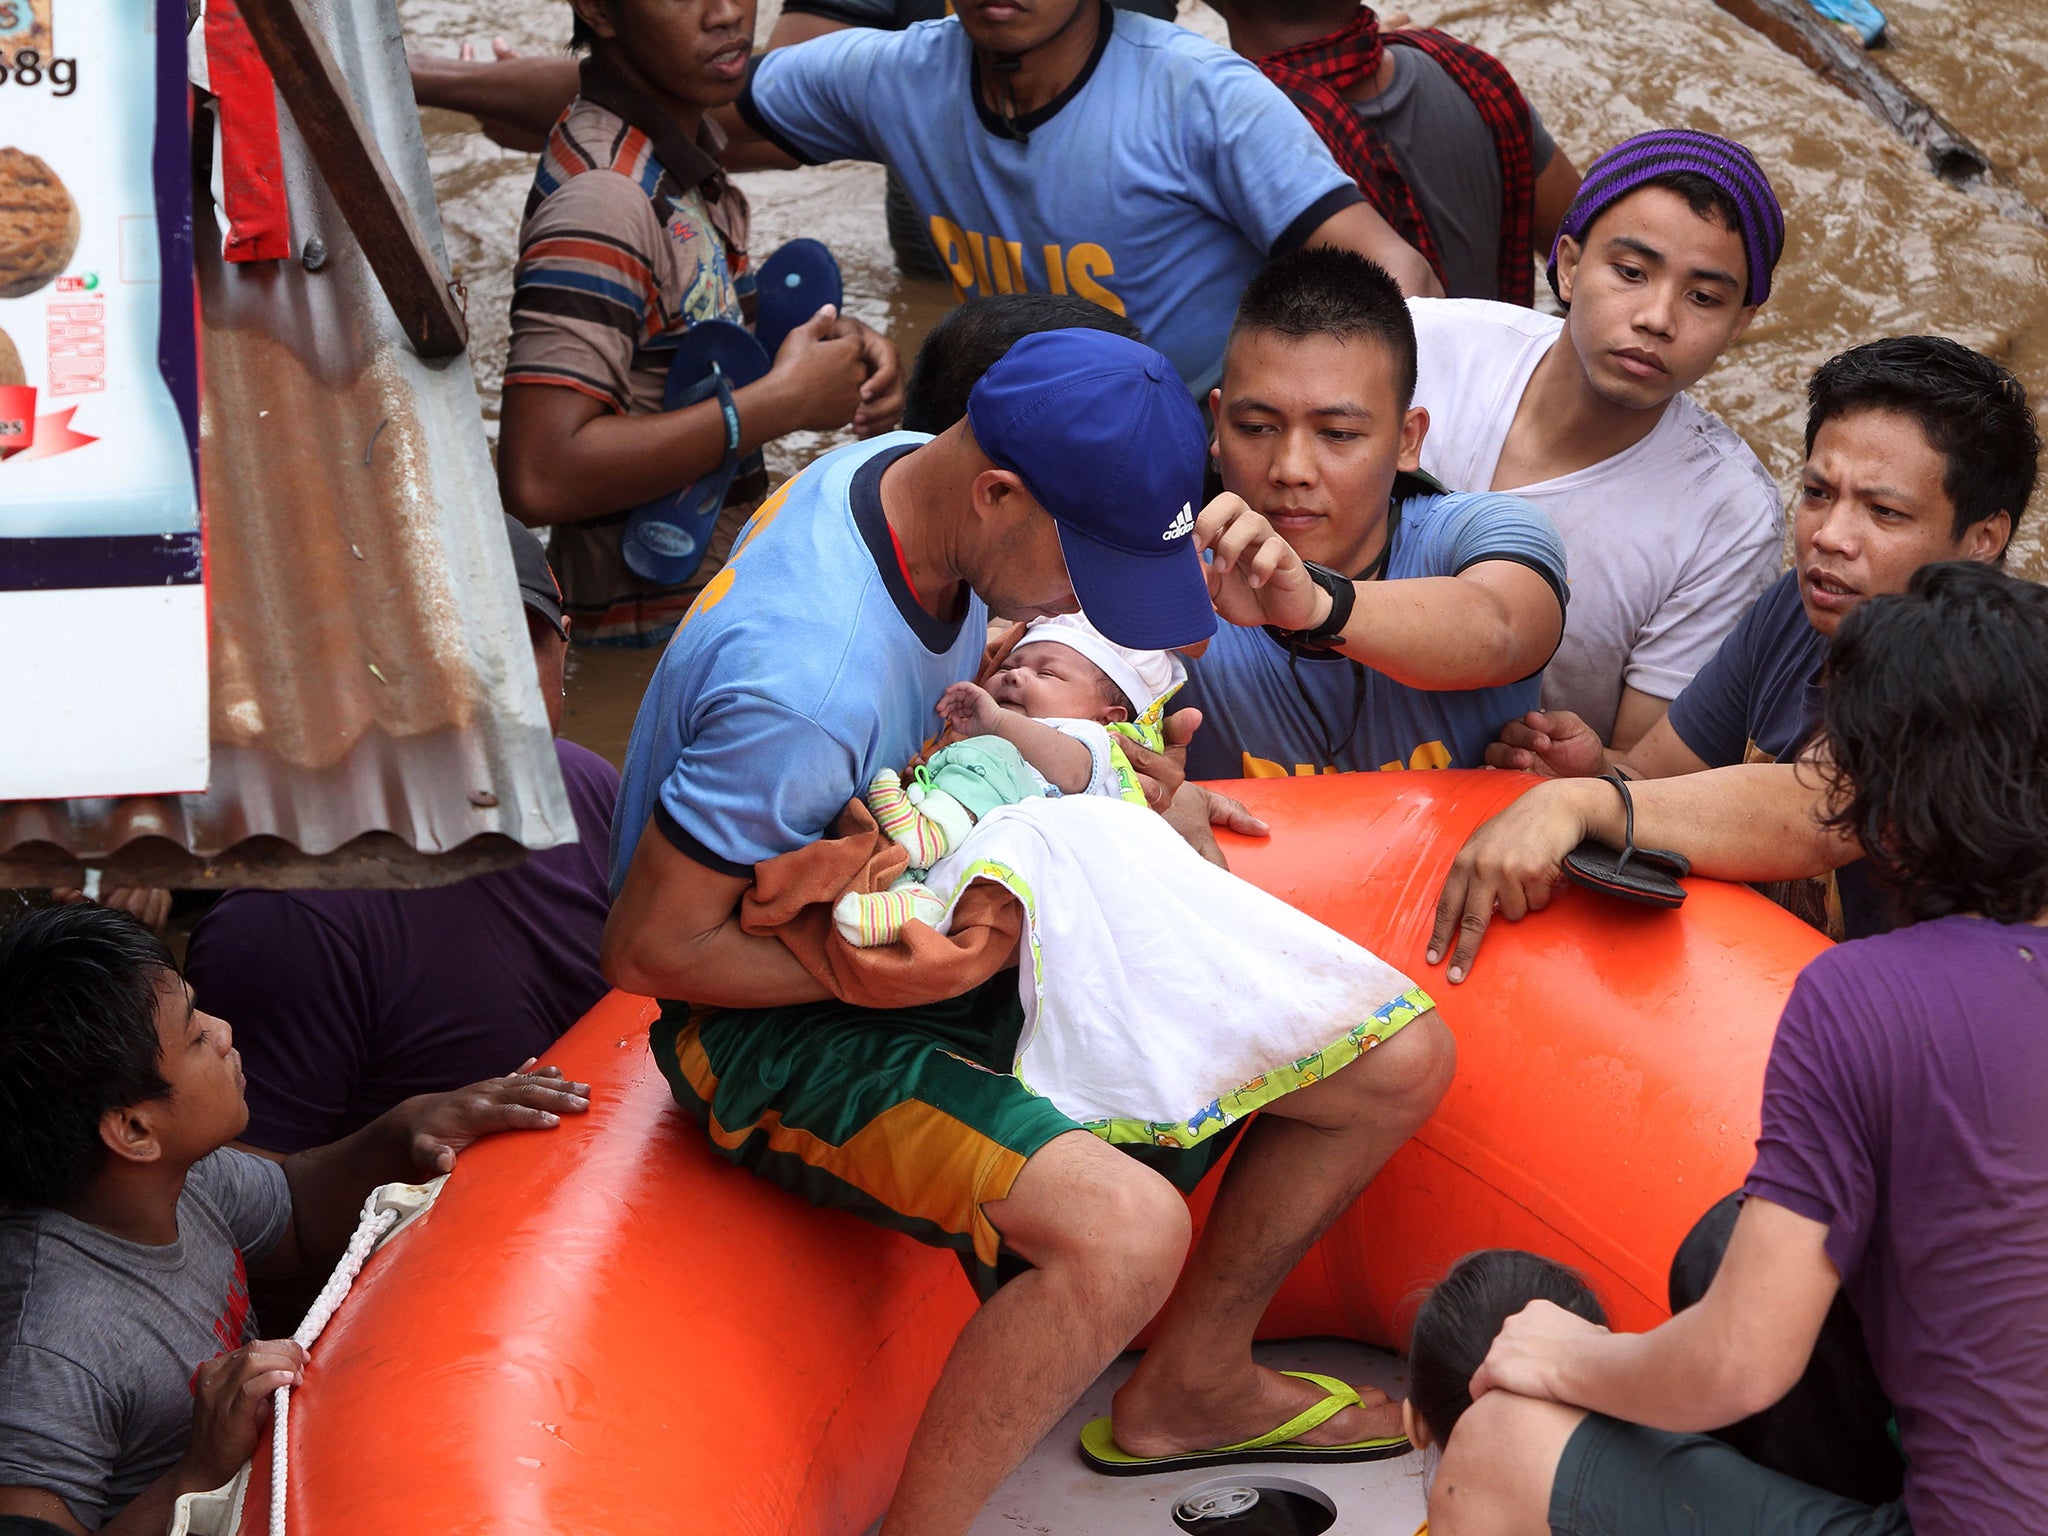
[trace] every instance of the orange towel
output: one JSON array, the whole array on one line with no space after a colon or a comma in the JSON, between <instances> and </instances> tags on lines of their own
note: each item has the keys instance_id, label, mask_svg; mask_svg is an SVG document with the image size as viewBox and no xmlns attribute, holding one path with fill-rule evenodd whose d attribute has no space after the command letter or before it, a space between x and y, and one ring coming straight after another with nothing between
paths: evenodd
<instances>
[{"instance_id":1,"label":"orange towel","mask_svg":"<svg viewBox=\"0 0 2048 1536\"><path fill-rule=\"evenodd\" d=\"M958 996L1016 963L1024 919L1019 902L1002 887L979 880L961 897L948 936L913 921L897 943L865 950L846 943L833 926L830 908L843 893L885 890L907 868L907 853L881 833L864 802L850 800L829 838L755 866L754 884L741 901L740 924L747 933L776 936L835 997L858 1006L880 1008L916 1006Z\"/></svg>"}]
</instances>

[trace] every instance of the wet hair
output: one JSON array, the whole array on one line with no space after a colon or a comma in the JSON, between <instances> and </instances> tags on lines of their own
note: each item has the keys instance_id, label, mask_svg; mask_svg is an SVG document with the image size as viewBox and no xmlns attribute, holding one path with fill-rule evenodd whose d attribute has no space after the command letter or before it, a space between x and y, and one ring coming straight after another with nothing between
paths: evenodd
<instances>
[{"instance_id":1,"label":"wet hair","mask_svg":"<svg viewBox=\"0 0 2048 1536\"><path fill-rule=\"evenodd\" d=\"M1868 597L1842 621L1824 667L1821 733L1828 752L1830 827L1856 838L1903 919L1915 922L1970 911L2006 924L2029 921L2048 908L2048 588L2008 576L1985 563L1933 563L1915 572L1905 593Z\"/></svg>"},{"instance_id":2,"label":"wet hair","mask_svg":"<svg viewBox=\"0 0 2048 1536\"><path fill-rule=\"evenodd\" d=\"M1520 1250L1494 1249L1467 1254L1431 1291L1416 1315L1409 1348L1409 1388L1411 1401L1439 1447L1446 1444L1459 1418L1472 1404L1468 1386L1506 1320L1535 1300L1545 1300L1603 1327L1608 1317L1587 1282L1574 1270L1536 1254Z\"/></svg>"},{"instance_id":3,"label":"wet hair","mask_svg":"<svg viewBox=\"0 0 2048 1536\"><path fill-rule=\"evenodd\" d=\"M176 967L161 939L133 917L89 902L30 911L0 932L0 1208L60 1207L82 1195L100 1171L105 1155L98 1124L104 1112L165 1096L171 1089L160 1070L160 1044L156 1018L159 985Z\"/></svg>"},{"instance_id":4,"label":"wet hair","mask_svg":"<svg viewBox=\"0 0 2048 1536\"><path fill-rule=\"evenodd\" d=\"M1828 421L1861 410L1884 410L1904 415L1918 423L1930 446L1944 458L1943 490L1955 508L1953 537L1959 540L1970 527L2002 511L2009 512L2015 532L2034 490L2041 450L2040 434L2024 389L2012 373L1980 353L1939 335L1885 338L1856 346L1824 362L1809 382L1805 450L1810 458L1819 431Z\"/></svg>"},{"instance_id":5,"label":"wet hair","mask_svg":"<svg viewBox=\"0 0 2048 1536\"><path fill-rule=\"evenodd\" d=\"M1269 261L1249 282L1240 300L1230 334L1231 342L1246 331L1265 332L1296 340L1326 335L1342 340L1369 338L1386 348L1395 364L1397 392L1403 411L1411 404L1417 381L1417 345L1412 318L1397 283L1382 267L1365 256L1335 247L1309 247Z\"/></svg>"},{"instance_id":6,"label":"wet hair","mask_svg":"<svg viewBox=\"0 0 2048 1536\"><path fill-rule=\"evenodd\" d=\"M920 346L906 387L902 429L933 434L943 433L965 417L969 395L981 376L1025 336L1058 329L1096 329L1141 342L1144 335L1132 321L1089 300L1070 295L1019 293L979 297L961 304L942 317Z\"/></svg>"}]
</instances>

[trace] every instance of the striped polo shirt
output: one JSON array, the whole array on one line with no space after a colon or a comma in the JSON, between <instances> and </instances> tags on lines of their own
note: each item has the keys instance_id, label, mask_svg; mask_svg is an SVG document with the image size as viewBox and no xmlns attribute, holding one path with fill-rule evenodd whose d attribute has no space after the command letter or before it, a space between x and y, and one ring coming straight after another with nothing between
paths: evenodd
<instances>
[{"instance_id":1,"label":"striped polo shirt","mask_svg":"<svg viewBox=\"0 0 2048 1536\"><path fill-rule=\"evenodd\" d=\"M747 273L748 207L743 193L726 179L717 159L723 136L707 121L693 143L643 94L590 58L582 66L582 89L550 133L526 207L514 280L505 384L574 388L619 413L653 413L662 409L667 370L678 335L700 319L742 320L740 286ZM690 580L674 588L650 585L625 566L619 540L628 508L593 508L590 519L557 525L548 548L579 642L658 644L718 569L759 488L743 478L718 521L703 562Z\"/></svg>"},{"instance_id":2,"label":"striped polo shirt","mask_svg":"<svg viewBox=\"0 0 2048 1536\"><path fill-rule=\"evenodd\" d=\"M669 348L687 324L706 319L742 320L736 279L746 268L747 206L742 192L725 179L715 159L715 128L693 145L677 133L660 154L653 137L592 96L587 85L550 133L526 208L515 275L506 384L552 384L580 390L624 413L660 410Z\"/></svg>"}]
</instances>

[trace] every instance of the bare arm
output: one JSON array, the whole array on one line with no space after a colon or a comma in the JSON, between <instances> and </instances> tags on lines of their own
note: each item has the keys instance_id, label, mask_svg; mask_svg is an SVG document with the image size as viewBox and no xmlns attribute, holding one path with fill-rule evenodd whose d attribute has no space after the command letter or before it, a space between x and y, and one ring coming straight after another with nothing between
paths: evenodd
<instances>
[{"instance_id":1,"label":"bare arm","mask_svg":"<svg viewBox=\"0 0 2048 1536\"><path fill-rule=\"evenodd\" d=\"M274 1250L249 1266L252 1274L277 1276L324 1271L338 1259L355 1230L365 1197L382 1183L419 1181L452 1171L459 1151L483 1137L507 1130L553 1129L562 1115L588 1112L589 1085L567 1081L554 1066L534 1071L530 1060L519 1071L444 1093L420 1095L404 1100L359 1130L341 1140L279 1158L291 1194L292 1214Z\"/></svg>"},{"instance_id":2,"label":"bare arm","mask_svg":"<svg viewBox=\"0 0 2048 1536\"><path fill-rule=\"evenodd\" d=\"M1563 626L1563 607L1548 581L1528 567L1508 560L1485 560L1454 576L1354 583L1355 601L1339 649L1408 686L1437 690L1472 689L1515 681L1540 671L1556 648ZM1205 507L1195 525L1197 546L1212 555L1207 576L1218 615L1238 625L1271 624L1287 629L1313 629L1327 622L1334 600L1312 579L1296 550L1241 498L1225 492Z\"/></svg>"},{"instance_id":3,"label":"bare arm","mask_svg":"<svg viewBox=\"0 0 2048 1536\"><path fill-rule=\"evenodd\" d=\"M183 1495L211 1490L226 1483L253 1452L259 1432L269 1418L269 1397L276 1388L301 1382L306 1353L289 1339L255 1341L201 1363L192 1376L193 1409L190 1434L180 1460L98 1528L103 1536L161 1536L169 1525L176 1500ZM42 1520L60 1531L83 1536L84 1531L58 1494L34 1486L0 1487L0 1515Z\"/></svg>"},{"instance_id":4,"label":"bare arm","mask_svg":"<svg viewBox=\"0 0 2048 1536\"><path fill-rule=\"evenodd\" d=\"M1677 850L1688 858L1696 875L1752 882L1812 877L1855 860L1863 852L1857 844L1822 826L1827 796L1817 770L1809 764L1755 764L1641 781L1632 785L1636 845ZM1477 829L1458 854L1442 888L1427 956L1432 965L1448 956L1448 979L1459 983L1467 974L1496 910L1511 922L1546 906L1561 879L1563 857L1589 836L1617 848L1625 836L1621 797L1609 783L1579 777L1538 786Z\"/></svg>"},{"instance_id":5,"label":"bare arm","mask_svg":"<svg viewBox=\"0 0 2048 1536\"><path fill-rule=\"evenodd\" d=\"M173 1481L176 1468L140 1494L122 1513L98 1528L118 1536L160 1536L169 1526L171 1506L179 1494L191 1490L180 1488L161 1498L158 1490ZM43 1520L63 1532L86 1536L85 1527L78 1523L62 1499L50 1490L24 1486L0 1486L0 1515ZM140 1511L143 1523L128 1523L130 1510Z\"/></svg>"},{"instance_id":6,"label":"bare arm","mask_svg":"<svg viewBox=\"0 0 2048 1536\"><path fill-rule=\"evenodd\" d=\"M1092 753L1082 742L1041 721L1008 711L999 711L988 732L1012 743L1026 763L1066 795L1084 792L1093 778L1094 761Z\"/></svg>"},{"instance_id":7,"label":"bare arm","mask_svg":"<svg viewBox=\"0 0 2048 1536\"><path fill-rule=\"evenodd\" d=\"M1609 743L1613 749L1623 752L1630 750L1667 716L1673 701L1624 685Z\"/></svg>"},{"instance_id":8,"label":"bare arm","mask_svg":"<svg viewBox=\"0 0 2048 1536\"><path fill-rule=\"evenodd\" d=\"M1555 150L1549 163L1534 182L1531 228L1533 249L1538 258L1547 259L1555 243L1557 231L1581 183L1581 174L1560 145Z\"/></svg>"},{"instance_id":9,"label":"bare arm","mask_svg":"<svg viewBox=\"0 0 2048 1536\"><path fill-rule=\"evenodd\" d=\"M1668 719L1668 706L1626 751L1603 747L1596 733L1582 718L1569 711L1533 711L1503 727L1500 740L1488 747L1486 757L1490 766L1537 773L1556 778L1598 776L1618 766L1632 778L1655 779L1702 772L1711 767L1686 745Z\"/></svg>"},{"instance_id":10,"label":"bare arm","mask_svg":"<svg viewBox=\"0 0 2048 1536\"><path fill-rule=\"evenodd\" d=\"M813 14L785 10L779 15L764 52L809 41L844 29L847 24L837 20Z\"/></svg>"},{"instance_id":11,"label":"bare arm","mask_svg":"<svg viewBox=\"0 0 2048 1536\"><path fill-rule=\"evenodd\" d=\"M520 56L482 61L410 53L407 58L418 105L467 113L485 123L514 130L525 144L539 145L580 90L577 60L557 55Z\"/></svg>"},{"instance_id":12,"label":"bare arm","mask_svg":"<svg viewBox=\"0 0 2048 1536\"><path fill-rule=\"evenodd\" d=\"M1802 1375L1840 1282L1825 1249L1826 1225L1754 1196L1742 1207L1724 1257L1705 1298L1647 1334L1612 1334L1545 1302L1534 1303L1506 1323L1471 1384L1474 1399L1495 1388L1601 1412L1622 1420L1674 1432L1705 1432L1734 1422L1776 1404Z\"/></svg>"},{"instance_id":13,"label":"bare arm","mask_svg":"<svg viewBox=\"0 0 2048 1536\"><path fill-rule=\"evenodd\" d=\"M832 995L779 940L745 933L739 926L738 907L751 878L726 874L699 863L674 846L651 818L640 838L624 884L611 909L601 944L600 969L613 986L642 995L730 1007L755 1007L817 1001Z\"/></svg>"},{"instance_id":14,"label":"bare arm","mask_svg":"<svg viewBox=\"0 0 2048 1536\"><path fill-rule=\"evenodd\" d=\"M1026 764L1066 795L1085 792L1094 775L1094 758L1086 744L1046 723L1000 707L989 692L975 683L964 681L949 685L936 706L937 713L962 737L993 735L1015 747Z\"/></svg>"},{"instance_id":15,"label":"bare arm","mask_svg":"<svg viewBox=\"0 0 2048 1536\"><path fill-rule=\"evenodd\" d=\"M618 414L605 402L565 386L531 383L507 385L503 396L499 462L500 490L506 510L531 526L577 521L626 509L675 490L716 469L725 456L726 427L719 401L709 400L671 412ZM868 380L864 328L834 335L841 322L821 316L790 333L767 376L734 392L743 455L795 429L832 430L856 418Z\"/></svg>"},{"instance_id":16,"label":"bare arm","mask_svg":"<svg viewBox=\"0 0 2048 1536\"><path fill-rule=\"evenodd\" d=\"M1461 690L1497 686L1518 681L1541 670L1557 647L1563 625L1563 612L1555 591L1543 577L1529 567L1509 561L1484 561L1455 576L1355 583L1357 598L1338 649L1406 686L1434 690Z\"/></svg>"},{"instance_id":17,"label":"bare arm","mask_svg":"<svg viewBox=\"0 0 2048 1536\"><path fill-rule=\"evenodd\" d=\"M1406 296L1444 297L1444 289L1426 260L1368 204L1360 201L1341 210L1316 229L1304 243L1308 246L1331 246L1352 250L1378 263L1393 277Z\"/></svg>"}]
</instances>

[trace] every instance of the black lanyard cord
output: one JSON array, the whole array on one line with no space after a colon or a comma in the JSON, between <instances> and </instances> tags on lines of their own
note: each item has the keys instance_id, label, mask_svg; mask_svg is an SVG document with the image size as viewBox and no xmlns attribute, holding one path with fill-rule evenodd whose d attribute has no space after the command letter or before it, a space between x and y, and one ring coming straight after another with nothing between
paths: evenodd
<instances>
[{"instance_id":1,"label":"black lanyard cord","mask_svg":"<svg viewBox=\"0 0 2048 1536\"><path fill-rule=\"evenodd\" d=\"M1281 641L1288 654L1289 674L1299 698L1314 720L1323 752L1320 766L1336 769L1339 749L1356 738L1362 719L1367 693L1365 666L1350 657L1341 657L1349 665L1353 687L1353 713L1348 729L1342 736L1337 736L1299 674L1300 647ZM1359 582L1379 580L1385 576L1400 521L1400 502L1397 498L1390 503L1385 540L1381 550L1367 569L1352 579ZM1331 650L1316 653L1323 658L1334 658L1342 653Z\"/></svg>"}]
</instances>

